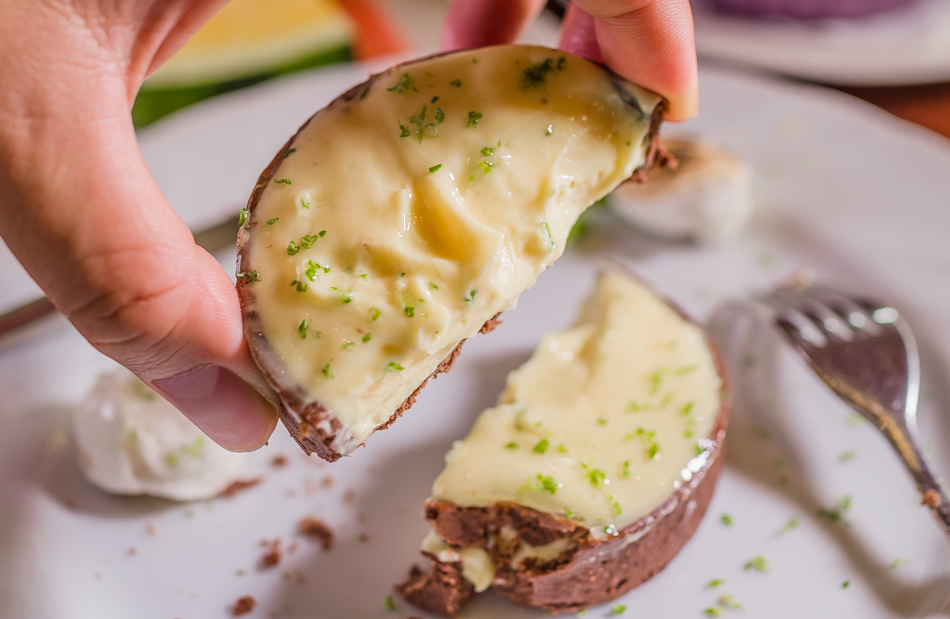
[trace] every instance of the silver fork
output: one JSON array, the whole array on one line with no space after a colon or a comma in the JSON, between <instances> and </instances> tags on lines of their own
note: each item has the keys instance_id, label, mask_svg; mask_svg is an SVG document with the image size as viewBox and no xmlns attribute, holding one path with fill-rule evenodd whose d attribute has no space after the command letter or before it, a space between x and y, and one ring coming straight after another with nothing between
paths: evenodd
<instances>
[{"instance_id":1,"label":"silver fork","mask_svg":"<svg viewBox=\"0 0 950 619\"><path fill-rule=\"evenodd\" d=\"M950 501L920 448L916 420L920 381L920 364L917 344L909 325L895 307L863 297L847 296L829 287L817 284L798 283L784 286L756 299L757 305L767 311L767 316L827 385L883 433L897 452L913 477L922 496L922 503L931 508L946 532L950 535Z\"/></svg>"}]
</instances>

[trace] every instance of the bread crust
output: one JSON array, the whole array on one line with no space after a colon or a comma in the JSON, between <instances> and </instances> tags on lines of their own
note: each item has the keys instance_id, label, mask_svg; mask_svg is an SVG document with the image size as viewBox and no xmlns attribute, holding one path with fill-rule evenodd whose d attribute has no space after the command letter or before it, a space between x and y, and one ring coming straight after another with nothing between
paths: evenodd
<instances>
[{"instance_id":1,"label":"bread crust","mask_svg":"<svg viewBox=\"0 0 950 619\"><path fill-rule=\"evenodd\" d=\"M291 435L307 454L315 454L327 461L332 462L352 452L358 445L333 412L321 403L313 401L299 386L289 382L264 335L261 319L255 308L255 293L253 284L238 276L236 285L243 314L245 336L254 360L277 396L279 416ZM265 190L299 135L322 110L319 110L302 124L295 134L287 141L260 175L247 204L248 217L237 234L237 270L239 274L256 269L249 256L254 228L259 224L253 216ZM632 178L641 182L645 179L646 171L655 165L667 165L669 158L659 139L659 128L667 107L664 99L655 106L650 119L647 154L644 164L634 172ZM429 380L450 369L461 351L463 340L413 392L378 430L387 428L413 405L419 393ZM358 98L381 76L391 73L392 69L371 76L366 82L356 85L327 105L325 109L346 104ZM481 328L480 333L491 331L500 321L497 314ZM446 54L436 54L398 65L395 69L407 66Z\"/></svg>"}]
</instances>

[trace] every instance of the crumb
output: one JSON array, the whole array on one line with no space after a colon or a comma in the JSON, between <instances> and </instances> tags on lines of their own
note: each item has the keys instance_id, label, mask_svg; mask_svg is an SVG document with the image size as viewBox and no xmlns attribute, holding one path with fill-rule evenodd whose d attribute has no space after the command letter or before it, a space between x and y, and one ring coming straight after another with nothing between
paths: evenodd
<instances>
[{"instance_id":1,"label":"crumb","mask_svg":"<svg viewBox=\"0 0 950 619\"><path fill-rule=\"evenodd\" d=\"M154 536L156 534L156 530L154 526L150 523L145 524L145 530L146 534L150 536Z\"/></svg>"},{"instance_id":2,"label":"crumb","mask_svg":"<svg viewBox=\"0 0 950 619\"><path fill-rule=\"evenodd\" d=\"M326 476L321 479L320 485L325 489L329 489L333 487L334 483L334 479L330 476Z\"/></svg>"},{"instance_id":3,"label":"crumb","mask_svg":"<svg viewBox=\"0 0 950 619\"><path fill-rule=\"evenodd\" d=\"M939 493L933 489L928 489L924 494L922 500L922 504L928 506L932 508L936 508L940 505L941 499Z\"/></svg>"},{"instance_id":4,"label":"crumb","mask_svg":"<svg viewBox=\"0 0 950 619\"><path fill-rule=\"evenodd\" d=\"M275 468L282 468L288 465L288 460L286 455L282 454L278 454L271 459L271 465Z\"/></svg>"},{"instance_id":5,"label":"crumb","mask_svg":"<svg viewBox=\"0 0 950 619\"><path fill-rule=\"evenodd\" d=\"M135 556L137 553L137 549L134 547L130 547L127 552L128 555L131 556Z\"/></svg>"},{"instance_id":6,"label":"crumb","mask_svg":"<svg viewBox=\"0 0 950 619\"><path fill-rule=\"evenodd\" d=\"M356 496L356 492L352 489L348 489L343 495L342 500L345 505L350 505L355 502Z\"/></svg>"},{"instance_id":7,"label":"crumb","mask_svg":"<svg viewBox=\"0 0 950 619\"><path fill-rule=\"evenodd\" d=\"M268 546L267 550L261 558L260 563L262 567L267 568L276 566L281 561L281 545L280 538L272 541L264 541L263 544Z\"/></svg>"},{"instance_id":8,"label":"crumb","mask_svg":"<svg viewBox=\"0 0 950 619\"><path fill-rule=\"evenodd\" d=\"M242 480L240 479L233 482L222 491L219 496L230 498L241 492L258 484L263 480L259 477L257 478Z\"/></svg>"},{"instance_id":9,"label":"crumb","mask_svg":"<svg viewBox=\"0 0 950 619\"><path fill-rule=\"evenodd\" d=\"M329 528L322 520L312 517L308 517L301 520L298 525L299 529L301 533L315 538L320 541L324 550L331 550L333 539L333 533Z\"/></svg>"},{"instance_id":10,"label":"crumb","mask_svg":"<svg viewBox=\"0 0 950 619\"><path fill-rule=\"evenodd\" d=\"M235 617L247 614L253 611L257 601L251 596L245 596L238 599L235 604L232 613Z\"/></svg>"},{"instance_id":11,"label":"crumb","mask_svg":"<svg viewBox=\"0 0 950 619\"><path fill-rule=\"evenodd\" d=\"M298 548L299 546L297 540L292 540L288 545L286 550L287 550L288 555L294 554Z\"/></svg>"}]
</instances>

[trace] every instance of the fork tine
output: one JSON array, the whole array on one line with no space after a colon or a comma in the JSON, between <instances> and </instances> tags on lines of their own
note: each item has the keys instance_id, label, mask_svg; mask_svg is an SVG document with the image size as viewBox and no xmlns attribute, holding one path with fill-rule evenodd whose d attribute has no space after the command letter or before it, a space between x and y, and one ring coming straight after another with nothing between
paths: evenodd
<instances>
[{"instance_id":1,"label":"fork tine","mask_svg":"<svg viewBox=\"0 0 950 619\"><path fill-rule=\"evenodd\" d=\"M805 313L800 309L796 298L781 289L777 289L759 299L769 309L772 315L772 320L794 341L799 344L821 348L828 344L828 339L823 330Z\"/></svg>"},{"instance_id":2,"label":"fork tine","mask_svg":"<svg viewBox=\"0 0 950 619\"><path fill-rule=\"evenodd\" d=\"M839 315L852 327L872 335L878 335L881 331L874 317L874 312L884 306L868 299L855 299L824 285L812 285L805 293L817 301L831 308Z\"/></svg>"},{"instance_id":3,"label":"fork tine","mask_svg":"<svg viewBox=\"0 0 950 619\"><path fill-rule=\"evenodd\" d=\"M786 290L784 294L799 306L802 312L811 317L820 328L842 340L848 342L853 341L855 334L851 324L834 307L830 307L825 303L820 295L815 293L814 287L805 287Z\"/></svg>"}]
</instances>

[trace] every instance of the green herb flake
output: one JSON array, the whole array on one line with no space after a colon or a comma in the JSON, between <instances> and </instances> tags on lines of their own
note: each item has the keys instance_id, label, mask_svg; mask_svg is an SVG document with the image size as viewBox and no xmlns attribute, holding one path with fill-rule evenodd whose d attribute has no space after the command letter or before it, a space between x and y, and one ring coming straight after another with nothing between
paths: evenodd
<instances>
[{"instance_id":1,"label":"green herb flake","mask_svg":"<svg viewBox=\"0 0 950 619\"><path fill-rule=\"evenodd\" d=\"M307 336L307 331L309 327L309 320L304 318L298 326L298 330L301 339L305 339Z\"/></svg>"},{"instance_id":2,"label":"green herb flake","mask_svg":"<svg viewBox=\"0 0 950 619\"><path fill-rule=\"evenodd\" d=\"M730 594L724 594L718 598L717 603L721 606L728 609L739 610L743 608L741 604Z\"/></svg>"},{"instance_id":3,"label":"green herb flake","mask_svg":"<svg viewBox=\"0 0 950 619\"><path fill-rule=\"evenodd\" d=\"M629 460L622 462L621 472L621 476L625 478L630 477L630 468L631 464Z\"/></svg>"},{"instance_id":4,"label":"green herb flake","mask_svg":"<svg viewBox=\"0 0 950 619\"><path fill-rule=\"evenodd\" d=\"M330 267L324 266L314 262L312 260L308 260L307 264L307 268L305 270L305 274L311 281L315 281L317 275L317 271L323 271L325 274L330 272Z\"/></svg>"},{"instance_id":5,"label":"green herb flake","mask_svg":"<svg viewBox=\"0 0 950 619\"><path fill-rule=\"evenodd\" d=\"M540 472L536 477L539 483L539 490L547 491L552 495L556 493L561 484L559 484L553 477L542 475Z\"/></svg>"},{"instance_id":6,"label":"green herb flake","mask_svg":"<svg viewBox=\"0 0 950 619\"><path fill-rule=\"evenodd\" d=\"M462 80L460 79L456 79L450 82L449 83L449 84L458 88L462 87Z\"/></svg>"},{"instance_id":7,"label":"green herb flake","mask_svg":"<svg viewBox=\"0 0 950 619\"><path fill-rule=\"evenodd\" d=\"M279 222L279 216L274 218L269 219L265 222L268 227L272 227L278 220Z\"/></svg>"},{"instance_id":8,"label":"green herb flake","mask_svg":"<svg viewBox=\"0 0 950 619\"><path fill-rule=\"evenodd\" d=\"M295 286L298 292L306 292L308 289L308 285L304 282L294 279L290 284L291 287Z\"/></svg>"},{"instance_id":9,"label":"green herb flake","mask_svg":"<svg viewBox=\"0 0 950 619\"><path fill-rule=\"evenodd\" d=\"M433 290L439 290L439 289L438 285L433 282L430 282L429 287Z\"/></svg>"},{"instance_id":10,"label":"green herb flake","mask_svg":"<svg viewBox=\"0 0 950 619\"><path fill-rule=\"evenodd\" d=\"M725 583L725 579L713 579L706 585L710 588L717 588L721 586L721 585Z\"/></svg>"},{"instance_id":11,"label":"green herb flake","mask_svg":"<svg viewBox=\"0 0 950 619\"><path fill-rule=\"evenodd\" d=\"M617 604L619 605L614 606L611 611L611 614L615 615L619 615L624 613L627 609L626 605L621 604Z\"/></svg>"},{"instance_id":12,"label":"green herb flake","mask_svg":"<svg viewBox=\"0 0 950 619\"><path fill-rule=\"evenodd\" d=\"M716 616L716 617L720 616L724 613L720 608L716 607L709 607L703 611L705 615L710 616Z\"/></svg>"},{"instance_id":13,"label":"green herb flake","mask_svg":"<svg viewBox=\"0 0 950 619\"><path fill-rule=\"evenodd\" d=\"M291 148L284 152L283 157L285 159L295 152L296 152L297 148Z\"/></svg>"},{"instance_id":14,"label":"green herb flake","mask_svg":"<svg viewBox=\"0 0 950 619\"><path fill-rule=\"evenodd\" d=\"M889 568L894 569L907 564L911 561L901 558L897 558L892 561L888 566Z\"/></svg>"},{"instance_id":15,"label":"green herb flake","mask_svg":"<svg viewBox=\"0 0 950 619\"><path fill-rule=\"evenodd\" d=\"M470 304L474 302L477 292L477 290L471 290L468 294L464 299L465 303Z\"/></svg>"},{"instance_id":16,"label":"green herb flake","mask_svg":"<svg viewBox=\"0 0 950 619\"><path fill-rule=\"evenodd\" d=\"M441 169L442 165L441 163L435 165L428 168L429 173L433 173Z\"/></svg>"},{"instance_id":17,"label":"green herb flake","mask_svg":"<svg viewBox=\"0 0 950 619\"><path fill-rule=\"evenodd\" d=\"M685 404L681 407L680 412L685 415L689 415L691 412L694 406L694 402L690 401Z\"/></svg>"},{"instance_id":18,"label":"green herb flake","mask_svg":"<svg viewBox=\"0 0 950 619\"><path fill-rule=\"evenodd\" d=\"M850 585L850 580L846 580L842 582L841 587L843 589L845 589L849 587Z\"/></svg>"},{"instance_id":19,"label":"green herb flake","mask_svg":"<svg viewBox=\"0 0 950 619\"><path fill-rule=\"evenodd\" d=\"M322 367L322 373L325 377L331 379L335 376L331 373L330 369L330 365L329 363L325 363Z\"/></svg>"},{"instance_id":20,"label":"green herb flake","mask_svg":"<svg viewBox=\"0 0 950 619\"><path fill-rule=\"evenodd\" d=\"M607 484L608 482L606 475L602 470L598 469L592 469L587 472L586 476L590 483L594 486L600 488Z\"/></svg>"},{"instance_id":21,"label":"green herb flake","mask_svg":"<svg viewBox=\"0 0 950 619\"><path fill-rule=\"evenodd\" d=\"M301 247L304 249L310 249L318 239L321 235L312 234L314 235L306 235L302 237L301 242Z\"/></svg>"},{"instance_id":22,"label":"green herb flake","mask_svg":"<svg viewBox=\"0 0 950 619\"><path fill-rule=\"evenodd\" d=\"M237 570L236 570L235 574L240 577L240 576L244 576L245 574L244 570L239 569Z\"/></svg>"},{"instance_id":23,"label":"green herb flake","mask_svg":"<svg viewBox=\"0 0 950 619\"><path fill-rule=\"evenodd\" d=\"M505 448L511 450L518 449L519 447L518 443L514 442L510 442L505 445Z\"/></svg>"},{"instance_id":24,"label":"green herb flake","mask_svg":"<svg viewBox=\"0 0 950 619\"><path fill-rule=\"evenodd\" d=\"M752 570L760 572L768 572L769 568L765 557L760 555L752 558L745 563L743 569L747 571Z\"/></svg>"},{"instance_id":25,"label":"green herb flake","mask_svg":"<svg viewBox=\"0 0 950 619\"><path fill-rule=\"evenodd\" d=\"M483 116L483 114L479 112L475 111L469 111L467 119L466 127L476 127Z\"/></svg>"},{"instance_id":26,"label":"green herb flake","mask_svg":"<svg viewBox=\"0 0 950 619\"><path fill-rule=\"evenodd\" d=\"M408 127L404 125L401 123L399 123L400 133L400 138L403 138L410 137L411 133Z\"/></svg>"},{"instance_id":27,"label":"green herb flake","mask_svg":"<svg viewBox=\"0 0 950 619\"><path fill-rule=\"evenodd\" d=\"M360 100L365 99L366 97L369 93L371 89L372 84L370 83L371 84L367 84L360 94Z\"/></svg>"},{"instance_id":28,"label":"green herb flake","mask_svg":"<svg viewBox=\"0 0 950 619\"><path fill-rule=\"evenodd\" d=\"M440 107L437 107L435 116L435 120L437 124L440 124L444 122L445 116L444 112L443 111Z\"/></svg>"},{"instance_id":29,"label":"green herb flake","mask_svg":"<svg viewBox=\"0 0 950 619\"><path fill-rule=\"evenodd\" d=\"M397 362L393 361L386 365L386 369L391 372L396 372L401 371L405 368Z\"/></svg>"},{"instance_id":30,"label":"green herb flake","mask_svg":"<svg viewBox=\"0 0 950 619\"><path fill-rule=\"evenodd\" d=\"M553 126L554 125L550 124L546 126L545 136L549 136L553 134Z\"/></svg>"},{"instance_id":31,"label":"green herb flake","mask_svg":"<svg viewBox=\"0 0 950 619\"><path fill-rule=\"evenodd\" d=\"M566 62L566 58L562 56L558 60L556 64L550 57L546 59L542 62L527 68L523 70L522 74L521 89L533 89L540 88L546 84L549 76L562 70Z\"/></svg>"},{"instance_id":32,"label":"green herb flake","mask_svg":"<svg viewBox=\"0 0 950 619\"><path fill-rule=\"evenodd\" d=\"M542 220L541 225L544 229L547 235L548 239L550 245L552 250L556 248L557 244L555 240L551 231L549 223L546 221Z\"/></svg>"},{"instance_id":33,"label":"green herb flake","mask_svg":"<svg viewBox=\"0 0 950 619\"><path fill-rule=\"evenodd\" d=\"M546 452L550 442L546 439L542 439L533 447L533 451L537 453L542 454Z\"/></svg>"},{"instance_id":34,"label":"green herb flake","mask_svg":"<svg viewBox=\"0 0 950 619\"><path fill-rule=\"evenodd\" d=\"M248 282L256 282L261 281L260 273L256 270L248 270L250 271L236 273L236 277L239 279L242 279Z\"/></svg>"},{"instance_id":35,"label":"green herb flake","mask_svg":"<svg viewBox=\"0 0 950 619\"><path fill-rule=\"evenodd\" d=\"M734 523L734 518L729 514L723 513L720 518L721 522L726 526L732 526Z\"/></svg>"},{"instance_id":36,"label":"green herb flake","mask_svg":"<svg viewBox=\"0 0 950 619\"><path fill-rule=\"evenodd\" d=\"M387 88L387 91L394 92L398 94L402 94L410 91L417 92L414 82L408 73L403 73L391 87Z\"/></svg>"},{"instance_id":37,"label":"green herb flake","mask_svg":"<svg viewBox=\"0 0 950 619\"><path fill-rule=\"evenodd\" d=\"M275 185L276 184L280 184L291 185L291 180L286 178L281 178L283 179L278 179L274 180Z\"/></svg>"},{"instance_id":38,"label":"green herb flake","mask_svg":"<svg viewBox=\"0 0 950 619\"><path fill-rule=\"evenodd\" d=\"M362 336L362 342L367 343L372 339L372 333L368 332Z\"/></svg>"},{"instance_id":39,"label":"green herb flake","mask_svg":"<svg viewBox=\"0 0 950 619\"><path fill-rule=\"evenodd\" d=\"M287 254L291 256L296 255L300 251L301 247L297 245L296 241L289 241L287 248Z\"/></svg>"},{"instance_id":40,"label":"green herb flake","mask_svg":"<svg viewBox=\"0 0 950 619\"><path fill-rule=\"evenodd\" d=\"M392 596L388 595L383 599L383 608L389 612L393 612L396 610L396 606Z\"/></svg>"},{"instance_id":41,"label":"green herb flake","mask_svg":"<svg viewBox=\"0 0 950 619\"><path fill-rule=\"evenodd\" d=\"M832 522L840 522L846 526L850 525L844 517L851 506L851 497L848 495L839 500L835 505L830 508L819 508L817 511L818 515L826 518Z\"/></svg>"},{"instance_id":42,"label":"green herb flake","mask_svg":"<svg viewBox=\"0 0 950 619\"><path fill-rule=\"evenodd\" d=\"M249 212L246 207L241 209L239 213L239 217L238 226L240 227L244 225L248 218Z\"/></svg>"},{"instance_id":43,"label":"green herb flake","mask_svg":"<svg viewBox=\"0 0 950 619\"><path fill-rule=\"evenodd\" d=\"M372 321L376 321L380 316L381 314L381 310L375 307L371 307L368 311Z\"/></svg>"},{"instance_id":44,"label":"green herb flake","mask_svg":"<svg viewBox=\"0 0 950 619\"><path fill-rule=\"evenodd\" d=\"M412 306L407 306L405 307L404 308L404 312L407 317L414 317L414 307Z\"/></svg>"},{"instance_id":45,"label":"green herb flake","mask_svg":"<svg viewBox=\"0 0 950 619\"><path fill-rule=\"evenodd\" d=\"M168 452L165 457L164 460L166 464L169 468L175 468L179 465L179 461L178 456L174 453Z\"/></svg>"},{"instance_id":46,"label":"green herb flake","mask_svg":"<svg viewBox=\"0 0 950 619\"><path fill-rule=\"evenodd\" d=\"M841 464L852 460L857 457L857 452L854 450L849 450L839 455L838 460Z\"/></svg>"},{"instance_id":47,"label":"green herb flake","mask_svg":"<svg viewBox=\"0 0 950 619\"><path fill-rule=\"evenodd\" d=\"M800 523L797 517L793 517L783 526L782 531L789 531L794 529L798 527Z\"/></svg>"}]
</instances>

